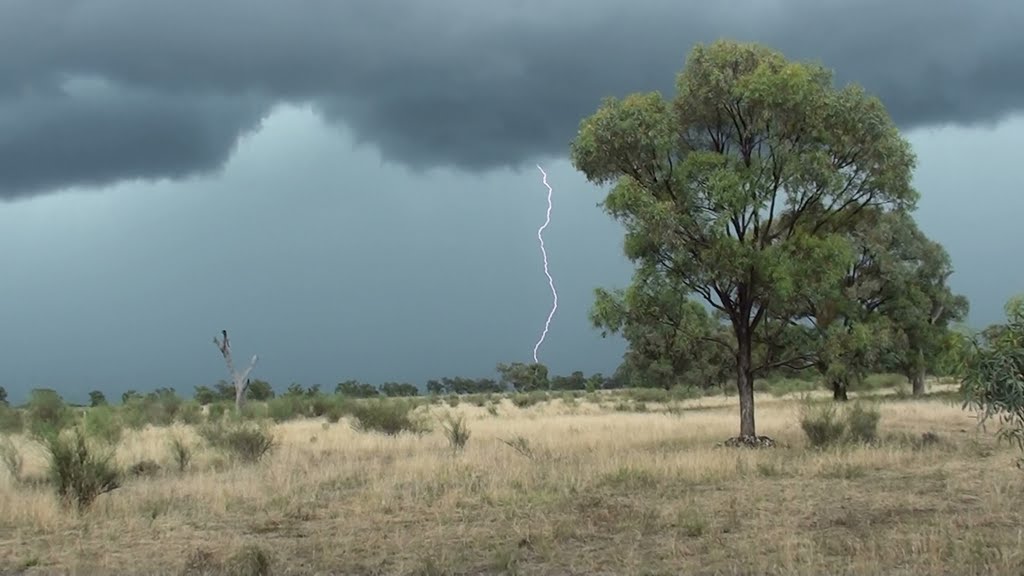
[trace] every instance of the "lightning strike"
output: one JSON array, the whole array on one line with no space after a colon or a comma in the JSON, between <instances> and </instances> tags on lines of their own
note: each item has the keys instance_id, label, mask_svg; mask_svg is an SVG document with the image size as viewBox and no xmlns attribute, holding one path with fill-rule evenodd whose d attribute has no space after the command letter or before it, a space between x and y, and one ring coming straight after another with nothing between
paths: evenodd
<instances>
[{"instance_id":1,"label":"lightning strike","mask_svg":"<svg viewBox=\"0 0 1024 576\"><path fill-rule=\"evenodd\" d=\"M547 188L547 209L545 222L537 231L537 235L543 260L543 265L544 273L547 278L553 297L553 305L547 317L542 333L533 350L533 357L534 363L538 363L538 350L543 343L548 333L551 321L558 307L558 297L553 278L549 271L548 259L543 237L543 232L550 223L551 219L552 203L552 188L547 181L547 174L540 165L536 165L542 176L543 183Z\"/></svg>"}]
</instances>

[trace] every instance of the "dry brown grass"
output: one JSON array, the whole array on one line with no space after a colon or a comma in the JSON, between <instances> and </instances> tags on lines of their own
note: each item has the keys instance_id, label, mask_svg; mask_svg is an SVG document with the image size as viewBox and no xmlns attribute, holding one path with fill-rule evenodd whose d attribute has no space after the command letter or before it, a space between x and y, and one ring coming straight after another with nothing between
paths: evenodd
<instances>
[{"instance_id":1,"label":"dry brown grass","mask_svg":"<svg viewBox=\"0 0 1024 576\"><path fill-rule=\"evenodd\" d=\"M463 453L452 453L439 426L430 435L389 437L355 432L344 422L299 421L275 427L281 446L259 465L235 467L213 452L198 449L191 470L177 473L167 444L172 430L154 429L127 435L117 451L124 466L145 458L159 461L164 469L154 477L131 479L80 517L64 511L46 488L12 480L0 471L0 570L32 573L153 574L230 570L253 573L258 568L239 563L267 551L275 574L826 574L1019 574L1024 570L1022 474L1014 465L1015 452L976 429L972 415L944 402L923 400L882 404L881 433L911 437L934 431L943 441L923 448L894 438L877 446L816 453L805 448L793 399L759 398L758 430L789 446L759 451L716 448L739 427L733 399L700 399L703 409L648 413L615 412L610 404L552 402L520 410L505 401L495 417L482 408L460 405L473 434ZM46 462L38 448L18 439L25 454L24 477L43 475ZM502 442L520 436L526 439L533 455L529 458ZM199 443L193 431L181 427L172 432ZM453 409L435 406L429 409L439 414Z\"/></svg>"}]
</instances>

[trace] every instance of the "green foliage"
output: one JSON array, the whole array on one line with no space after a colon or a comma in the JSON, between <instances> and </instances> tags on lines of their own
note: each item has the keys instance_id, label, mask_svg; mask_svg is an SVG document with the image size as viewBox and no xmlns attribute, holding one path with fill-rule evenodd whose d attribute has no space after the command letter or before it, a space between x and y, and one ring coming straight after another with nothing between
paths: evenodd
<instances>
[{"instance_id":1,"label":"green foliage","mask_svg":"<svg viewBox=\"0 0 1024 576\"><path fill-rule=\"evenodd\" d=\"M801 408L800 425L811 448L824 448L845 443L871 443L876 440L880 413L878 409L872 406L865 406L858 402L842 409L832 402L820 403L805 401Z\"/></svg>"},{"instance_id":2,"label":"green foliage","mask_svg":"<svg viewBox=\"0 0 1024 576\"><path fill-rule=\"evenodd\" d=\"M1010 299L1005 307L1007 319L1005 324L997 330L990 330L983 341L973 343L975 350L966 358L963 370L964 377L961 387L965 399L964 407L970 406L980 412L982 423L992 418L998 418L1000 425L999 438L1013 442L1024 452L1024 295Z\"/></svg>"},{"instance_id":3,"label":"green foliage","mask_svg":"<svg viewBox=\"0 0 1024 576\"><path fill-rule=\"evenodd\" d=\"M410 397L419 396L419 389L414 385L406 383L392 382L386 382L380 386L380 393L387 397Z\"/></svg>"},{"instance_id":4,"label":"green foliage","mask_svg":"<svg viewBox=\"0 0 1024 576\"><path fill-rule=\"evenodd\" d=\"M84 413L82 424L85 434L89 437L109 445L115 445L121 440L123 433L123 425L117 412L111 407L104 405L99 405L88 410Z\"/></svg>"},{"instance_id":5,"label":"green foliage","mask_svg":"<svg viewBox=\"0 0 1024 576\"><path fill-rule=\"evenodd\" d=\"M250 400L259 401L265 401L269 400L275 396L274 392L270 383L259 379L251 380L246 390L246 398Z\"/></svg>"},{"instance_id":6,"label":"green foliage","mask_svg":"<svg viewBox=\"0 0 1024 576\"><path fill-rule=\"evenodd\" d=\"M8 393L5 387L0 386L0 407L9 407L8 397Z\"/></svg>"},{"instance_id":7,"label":"green foliage","mask_svg":"<svg viewBox=\"0 0 1024 576\"><path fill-rule=\"evenodd\" d=\"M834 88L831 73L818 65L788 61L779 53L757 45L720 41L693 48L677 81L675 98L669 103L659 93L634 94L622 99L607 98L593 115L583 120L571 148L572 163L593 183L615 183L602 206L626 228L625 253L636 265L634 287L653 280L661 291L675 290L678 294L658 299L681 304L690 294L704 299L714 310L730 339L723 344L733 352L741 410L741 436L755 435L752 380L759 371L805 359L808 350L782 347L807 301L816 301L836 287L856 258L848 236L871 212L911 209L918 195L910 184L915 158L879 101L855 86ZM649 326L664 315L662 308L636 310ZM684 327L699 335L700 321L684 315ZM755 348L760 349L760 362L755 365Z\"/></svg>"},{"instance_id":8,"label":"green foliage","mask_svg":"<svg viewBox=\"0 0 1024 576\"><path fill-rule=\"evenodd\" d=\"M442 426L451 448L457 452L463 450L470 437L471 433L463 415L454 416L448 413L442 422Z\"/></svg>"},{"instance_id":9,"label":"green foliage","mask_svg":"<svg viewBox=\"0 0 1024 576\"><path fill-rule=\"evenodd\" d=\"M216 391L206 386L196 386L194 393L194 400L201 405L204 406L211 404L221 399Z\"/></svg>"},{"instance_id":10,"label":"green foliage","mask_svg":"<svg viewBox=\"0 0 1024 576\"><path fill-rule=\"evenodd\" d=\"M877 438L877 433L878 425L881 415L879 410L873 407L867 408L863 406L859 401L848 408L846 412L847 436L849 441L857 443L873 443Z\"/></svg>"},{"instance_id":11,"label":"green foliage","mask_svg":"<svg viewBox=\"0 0 1024 576\"><path fill-rule=\"evenodd\" d=\"M26 417L30 433L37 438L44 438L58 434L62 430L72 425L75 419L74 413L65 404L62 398L56 391L49 389L33 389L30 394L30 398L26 410Z\"/></svg>"},{"instance_id":12,"label":"green foliage","mask_svg":"<svg viewBox=\"0 0 1024 576\"><path fill-rule=\"evenodd\" d=\"M84 433L77 427L68 434L53 434L45 438L44 445L49 454L49 475L52 483L61 502L69 506L74 505L80 511L87 509L99 495L109 492L119 487L121 483L121 474L114 464L112 451L99 451L96 447L90 446Z\"/></svg>"},{"instance_id":13,"label":"green foliage","mask_svg":"<svg viewBox=\"0 0 1024 576\"><path fill-rule=\"evenodd\" d=\"M187 401L182 403L178 409L176 416L177 421L187 425L196 425L202 422L203 418L202 408L200 404L194 400L192 401Z\"/></svg>"},{"instance_id":14,"label":"green foliage","mask_svg":"<svg viewBox=\"0 0 1024 576\"><path fill-rule=\"evenodd\" d=\"M545 390L549 389L548 369L545 365L537 363L528 364L519 362L508 364L499 362L497 369L501 378L500 382L503 388L511 388L517 392L529 392L537 390Z\"/></svg>"},{"instance_id":15,"label":"green foliage","mask_svg":"<svg viewBox=\"0 0 1024 576\"><path fill-rule=\"evenodd\" d=\"M632 285L628 289L611 292L600 288L595 291L596 299L590 314L591 323L601 330L602 335L619 334L630 343L624 357L624 369L628 371L628 385L637 388L655 387L667 390L678 385L703 387L718 386L731 375L733 351L728 343L729 335L724 333L720 324L705 308L674 287L667 275L654 268L641 268L635 273Z\"/></svg>"},{"instance_id":16,"label":"green foliage","mask_svg":"<svg viewBox=\"0 0 1024 576\"><path fill-rule=\"evenodd\" d=\"M108 404L107 400L103 392L98 390L94 390L89 392L89 406L95 408L95 407L104 406Z\"/></svg>"},{"instance_id":17,"label":"green foliage","mask_svg":"<svg viewBox=\"0 0 1024 576\"><path fill-rule=\"evenodd\" d=\"M339 383L336 387L335 393L344 396L351 398L370 398L379 396L379 391L373 385L359 382L355 380L349 380Z\"/></svg>"},{"instance_id":18,"label":"green foliage","mask_svg":"<svg viewBox=\"0 0 1024 576\"><path fill-rule=\"evenodd\" d=\"M274 421L279 423L294 419L304 414L306 401L302 396L287 394L268 401L267 406L268 416Z\"/></svg>"},{"instance_id":19,"label":"green foliage","mask_svg":"<svg viewBox=\"0 0 1024 576\"><path fill-rule=\"evenodd\" d=\"M121 407L122 418L126 426L135 429L142 429L148 425L157 426L167 426L173 423L185 402L172 388L160 388L143 396L136 394L132 395Z\"/></svg>"},{"instance_id":20,"label":"green foliage","mask_svg":"<svg viewBox=\"0 0 1024 576\"><path fill-rule=\"evenodd\" d=\"M837 406L833 403L807 404L803 407L800 419L800 425L806 436L810 447L821 448L836 444L842 441L846 428L846 423L839 415Z\"/></svg>"},{"instance_id":21,"label":"green foliage","mask_svg":"<svg viewBox=\"0 0 1024 576\"><path fill-rule=\"evenodd\" d=\"M426 385L427 392L433 395L494 393L506 391L506 386L492 379L484 378L476 379L461 377L445 377L439 380L429 380Z\"/></svg>"},{"instance_id":22,"label":"green foliage","mask_svg":"<svg viewBox=\"0 0 1024 576\"><path fill-rule=\"evenodd\" d=\"M404 432L418 434L427 431L426 424L413 413L415 405L405 400L368 400L352 405L351 414L354 421L352 426L355 430L365 432L378 432L388 435L397 435Z\"/></svg>"},{"instance_id":23,"label":"green foliage","mask_svg":"<svg viewBox=\"0 0 1024 576\"><path fill-rule=\"evenodd\" d=\"M230 409L231 405L223 401L218 401L209 405L207 409L208 420L216 422L220 421L224 415Z\"/></svg>"},{"instance_id":24,"label":"green foliage","mask_svg":"<svg viewBox=\"0 0 1024 576\"><path fill-rule=\"evenodd\" d=\"M24 421L22 412L17 409L0 404L0 433L7 434L14 434L21 433L24 428Z\"/></svg>"},{"instance_id":25,"label":"green foliage","mask_svg":"<svg viewBox=\"0 0 1024 576\"><path fill-rule=\"evenodd\" d=\"M232 459L249 464L258 462L275 447L275 441L273 433L268 429L255 423L243 422L228 424L218 422L200 427L197 432L211 447L220 451Z\"/></svg>"}]
</instances>

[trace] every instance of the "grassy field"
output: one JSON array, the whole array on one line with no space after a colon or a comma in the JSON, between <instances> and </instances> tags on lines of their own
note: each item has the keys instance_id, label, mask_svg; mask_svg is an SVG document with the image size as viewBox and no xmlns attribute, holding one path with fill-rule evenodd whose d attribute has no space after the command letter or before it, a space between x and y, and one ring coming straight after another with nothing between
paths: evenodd
<instances>
[{"instance_id":1,"label":"grassy field","mask_svg":"<svg viewBox=\"0 0 1024 576\"><path fill-rule=\"evenodd\" d=\"M414 574L1016 574L1024 572L1024 476L1014 465L1015 451L976 426L975 417L944 397L880 402L879 442L824 450L809 449L799 423L799 403L792 397L758 396L758 431L779 440L780 447L760 450L722 448L717 445L737 432L735 398L717 397L630 408L613 394L598 402L554 400L520 409L505 399L496 410L464 404L421 407L432 416L462 413L472 434L462 452L453 451L440 425L424 435L385 436L354 431L347 421L299 420L272 427L279 446L262 461L252 465L233 464L203 445L192 427L152 428L128 433L117 447L117 461L126 467L145 459L158 461L161 470L129 479L80 515L60 507L51 488L32 480L45 475L46 459L41 447L19 436L15 440L25 459L21 481L0 472L0 568L4 573L53 574ZM196 446L192 465L182 473L174 467L167 442L175 434Z\"/></svg>"}]
</instances>

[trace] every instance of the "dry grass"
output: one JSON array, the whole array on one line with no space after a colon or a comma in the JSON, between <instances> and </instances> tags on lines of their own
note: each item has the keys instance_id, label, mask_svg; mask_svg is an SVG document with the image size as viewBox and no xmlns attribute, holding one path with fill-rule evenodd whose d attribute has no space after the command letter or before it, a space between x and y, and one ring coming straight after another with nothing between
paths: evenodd
<instances>
[{"instance_id":1,"label":"dry grass","mask_svg":"<svg viewBox=\"0 0 1024 576\"><path fill-rule=\"evenodd\" d=\"M390 437L355 432L343 421L332 425L310 420L276 426L280 446L260 464L234 466L215 453L198 447L191 468L179 474L167 443L173 434L199 444L192 429L151 429L126 435L116 455L123 466L149 458L163 465L156 476L131 479L80 516L64 512L50 492L23 479L44 474L45 461L39 449L19 439L25 458L22 482L0 473L0 570L31 573L136 574L191 573L257 573L268 560L275 574L826 574L1019 574L1024 570L1022 474L1014 465L1015 452L976 429L972 416L945 402L930 400L883 403L880 433L899 436L875 446L816 453L805 448L793 399L759 398L758 430L788 446L759 452L715 447L738 428L734 398L699 399L669 412L628 413L606 404L551 402L520 410L505 400L494 417L483 408L459 406L473 434L463 452L452 452L440 426L427 435ZM930 431L940 435L941 443L921 447L910 440ZM525 437L529 457L502 442ZM428 409L438 416L453 409L435 406Z\"/></svg>"}]
</instances>

